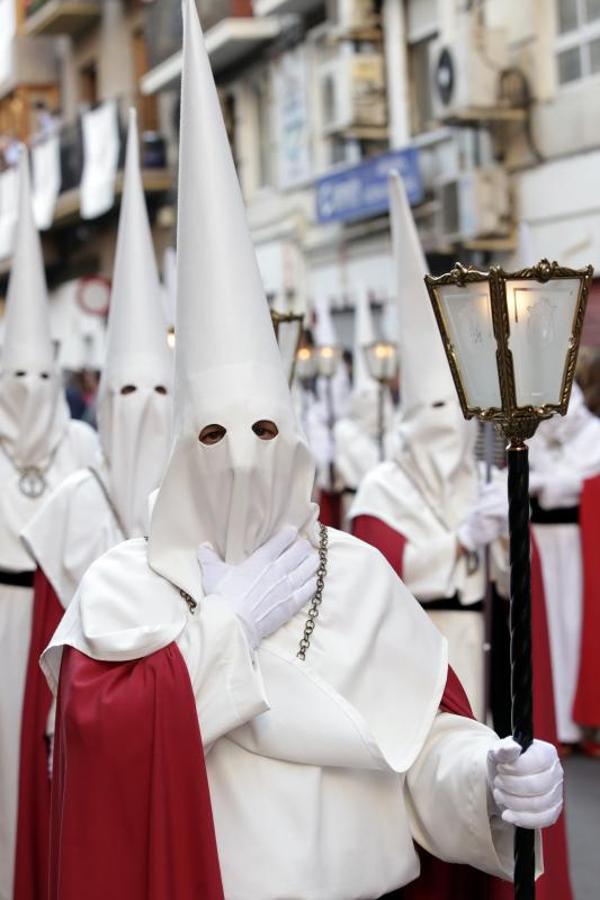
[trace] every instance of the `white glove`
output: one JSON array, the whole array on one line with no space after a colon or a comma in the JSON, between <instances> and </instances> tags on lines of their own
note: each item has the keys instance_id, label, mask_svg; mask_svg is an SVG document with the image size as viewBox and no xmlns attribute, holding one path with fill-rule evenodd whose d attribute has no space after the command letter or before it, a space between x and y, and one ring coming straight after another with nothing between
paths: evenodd
<instances>
[{"instance_id":1,"label":"white glove","mask_svg":"<svg viewBox=\"0 0 600 900\"><path fill-rule=\"evenodd\" d=\"M506 486L504 482L495 481L484 485L474 507L458 529L457 536L460 543L465 549L472 552L491 543L497 538L508 534L508 500Z\"/></svg>"},{"instance_id":2,"label":"white glove","mask_svg":"<svg viewBox=\"0 0 600 900\"><path fill-rule=\"evenodd\" d=\"M316 591L316 574L319 564L318 553L307 540L298 538L296 529L291 526L286 526L239 565L231 565L224 563L208 543L200 544L197 553L202 572L203 587L206 594L217 594L226 599L244 626L251 648L256 649L262 639L274 632L287 622L312 598Z\"/></svg>"},{"instance_id":3,"label":"white glove","mask_svg":"<svg viewBox=\"0 0 600 900\"><path fill-rule=\"evenodd\" d=\"M489 782L497 814L507 823L529 829L545 828L554 824L560 816L563 804L563 770L554 745L536 739L523 754L519 744L510 736L500 741L488 754L488 772Z\"/></svg>"}]
</instances>

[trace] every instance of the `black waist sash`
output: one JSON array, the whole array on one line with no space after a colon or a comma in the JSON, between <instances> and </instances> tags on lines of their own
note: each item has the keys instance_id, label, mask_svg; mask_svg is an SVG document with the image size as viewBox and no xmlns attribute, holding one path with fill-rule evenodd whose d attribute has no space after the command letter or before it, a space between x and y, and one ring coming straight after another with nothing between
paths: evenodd
<instances>
[{"instance_id":1,"label":"black waist sash","mask_svg":"<svg viewBox=\"0 0 600 900\"><path fill-rule=\"evenodd\" d=\"M5 570L0 569L0 585L2 584L11 586L28 588L33 587L34 577L34 571L22 571L18 572Z\"/></svg>"},{"instance_id":2,"label":"black waist sash","mask_svg":"<svg viewBox=\"0 0 600 900\"><path fill-rule=\"evenodd\" d=\"M531 520L533 524L548 525L573 524L579 524L579 506L547 509L542 508L536 497L530 498L531 514Z\"/></svg>"},{"instance_id":3,"label":"black waist sash","mask_svg":"<svg viewBox=\"0 0 600 900\"><path fill-rule=\"evenodd\" d=\"M426 611L478 612L483 610L483 600L474 603L466 605L461 604L457 593L453 597L435 599L424 602L421 604Z\"/></svg>"}]
</instances>

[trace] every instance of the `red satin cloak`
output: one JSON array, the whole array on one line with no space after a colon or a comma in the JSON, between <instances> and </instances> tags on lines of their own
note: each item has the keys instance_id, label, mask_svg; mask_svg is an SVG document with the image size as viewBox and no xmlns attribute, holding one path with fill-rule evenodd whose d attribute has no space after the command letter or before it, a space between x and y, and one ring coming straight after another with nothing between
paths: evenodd
<instances>
[{"instance_id":1,"label":"red satin cloak","mask_svg":"<svg viewBox=\"0 0 600 900\"><path fill-rule=\"evenodd\" d=\"M534 707L534 730L537 738L557 744L557 739L546 611L541 565L536 545L532 540L531 571L532 611L532 651ZM487 879L487 883L482 883L478 872L468 867L448 865L428 857L421 876L414 886L405 889L401 896L411 900L453 900L458 897L471 900L488 897L498 900L510 900L513 896L512 885L499 879ZM536 900L572 900L564 816L564 812L555 825L544 830L543 837L545 871L536 883ZM376 517L363 515L353 519L353 534L378 548L401 577L406 538ZM442 699L442 708L460 715L472 716L468 701L455 675L449 670L460 689L463 699L454 692ZM450 675L447 688L451 682Z\"/></svg>"},{"instance_id":2,"label":"red satin cloak","mask_svg":"<svg viewBox=\"0 0 600 900\"><path fill-rule=\"evenodd\" d=\"M35 574L31 640L26 675L20 747L18 819L14 879L14 900L47 900L50 799L50 781L48 769L48 748L46 738L46 727L52 696L39 665L39 658L57 627L64 612L59 600L42 570L38 569Z\"/></svg>"},{"instance_id":3,"label":"red satin cloak","mask_svg":"<svg viewBox=\"0 0 600 900\"><path fill-rule=\"evenodd\" d=\"M583 568L583 613L580 664L577 690L573 712L573 719L584 727L600 728L600 566L598 562L600 547L600 475L584 482L580 503L580 522Z\"/></svg>"},{"instance_id":4,"label":"red satin cloak","mask_svg":"<svg viewBox=\"0 0 600 900\"><path fill-rule=\"evenodd\" d=\"M51 810L50 900L208 900L223 898L204 756L194 698L186 666L175 643L141 660L114 663L94 661L68 646L64 649L58 697Z\"/></svg>"}]
</instances>

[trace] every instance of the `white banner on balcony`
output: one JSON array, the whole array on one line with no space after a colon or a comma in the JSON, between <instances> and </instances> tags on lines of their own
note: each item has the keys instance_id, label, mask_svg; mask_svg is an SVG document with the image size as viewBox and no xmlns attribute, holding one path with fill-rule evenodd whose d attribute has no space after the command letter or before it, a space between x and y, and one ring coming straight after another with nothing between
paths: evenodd
<instances>
[{"instance_id":1,"label":"white banner on balcony","mask_svg":"<svg viewBox=\"0 0 600 900\"><path fill-rule=\"evenodd\" d=\"M14 166L0 174L0 260L8 257L12 254L14 239L15 228L17 220L18 194L18 169Z\"/></svg>"},{"instance_id":2,"label":"white banner on balcony","mask_svg":"<svg viewBox=\"0 0 600 900\"><path fill-rule=\"evenodd\" d=\"M117 106L115 100L110 100L93 110L83 113L82 121L84 165L80 189L80 211L82 219L93 219L110 210L114 202L115 184L119 155L119 135Z\"/></svg>"},{"instance_id":3,"label":"white banner on balcony","mask_svg":"<svg viewBox=\"0 0 600 900\"><path fill-rule=\"evenodd\" d=\"M37 227L41 230L47 230L52 224L55 208L61 185L60 148L59 136L56 134L33 146L31 152L33 172L33 204L34 216Z\"/></svg>"},{"instance_id":4,"label":"white banner on balcony","mask_svg":"<svg viewBox=\"0 0 600 900\"><path fill-rule=\"evenodd\" d=\"M310 147L310 118L308 100L307 62L303 48L298 48L283 55L275 65L273 70L276 111L278 158L279 164L279 188L287 189L309 180L312 174Z\"/></svg>"}]
</instances>

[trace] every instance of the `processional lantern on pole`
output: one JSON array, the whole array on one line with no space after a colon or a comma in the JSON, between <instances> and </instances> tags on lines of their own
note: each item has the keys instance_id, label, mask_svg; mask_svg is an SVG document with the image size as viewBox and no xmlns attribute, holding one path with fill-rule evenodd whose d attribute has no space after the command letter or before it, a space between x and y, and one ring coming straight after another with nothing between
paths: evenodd
<instances>
[{"instance_id":1,"label":"processional lantern on pole","mask_svg":"<svg viewBox=\"0 0 600 900\"><path fill-rule=\"evenodd\" d=\"M384 419L385 407L385 393L391 386L398 373L398 349L395 343L387 341L379 340L363 347L369 374L379 384L378 403L378 440L379 458L382 462L385 457L385 423Z\"/></svg>"},{"instance_id":2,"label":"processional lantern on pole","mask_svg":"<svg viewBox=\"0 0 600 900\"><path fill-rule=\"evenodd\" d=\"M536 266L511 273L495 266L487 273L457 263L451 272L438 277L424 277L465 419L476 417L499 428L507 440L510 562L510 597L512 732L514 738L525 751L533 741L528 450L526 440L532 437L540 421L557 413L566 414L574 375L585 310L593 270L591 266L581 269L564 268L543 258ZM534 831L517 828L515 840L515 897L519 900L531 900L535 895Z\"/></svg>"}]
</instances>

